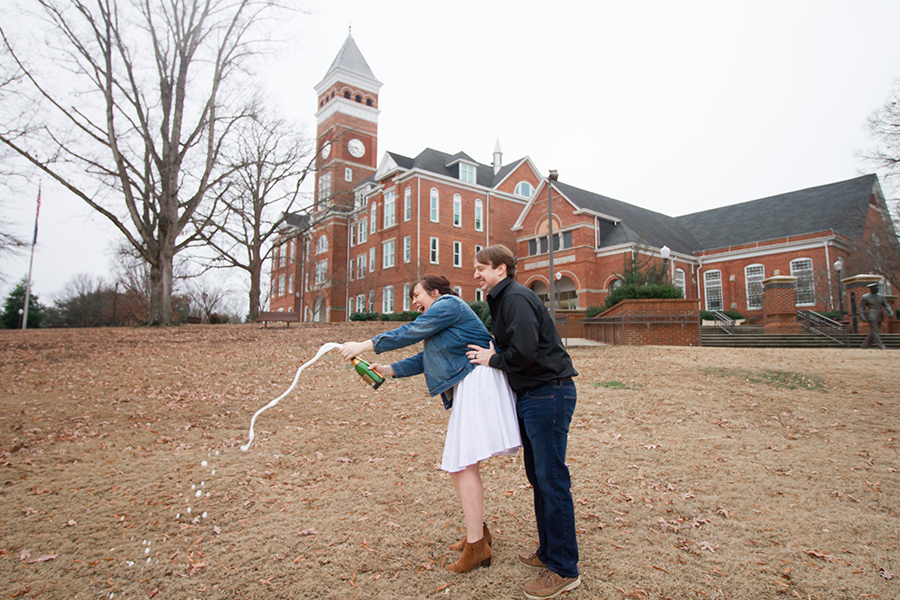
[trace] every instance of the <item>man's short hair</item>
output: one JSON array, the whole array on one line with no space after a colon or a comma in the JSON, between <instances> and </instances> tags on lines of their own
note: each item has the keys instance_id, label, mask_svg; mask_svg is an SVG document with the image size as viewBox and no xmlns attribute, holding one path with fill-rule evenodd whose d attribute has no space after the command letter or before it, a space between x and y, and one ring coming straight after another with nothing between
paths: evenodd
<instances>
[{"instance_id":1,"label":"man's short hair","mask_svg":"<svg viewBox=\"0 0 900 600\"><path fill-rule=\"evenodd\" d=\"M516 260L515 256L510 249L503 245L494 245L481 250L476 254L475 259L478 263L485 264L490 264L492 268L496 269L502 264L506 265L506 273L509 278L515 279L516 273Z\"/></svg>"}]
</instances>

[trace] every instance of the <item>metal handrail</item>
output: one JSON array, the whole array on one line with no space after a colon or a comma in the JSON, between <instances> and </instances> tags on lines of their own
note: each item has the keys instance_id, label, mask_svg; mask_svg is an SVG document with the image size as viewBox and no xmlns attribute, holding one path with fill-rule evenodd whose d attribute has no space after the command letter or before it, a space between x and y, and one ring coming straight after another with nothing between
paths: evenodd
<instances>
[{"instance_id":1,"label":"metal handrail","mask_svg":"<svg viewBox=\"0 0 900 600\"><path fill-rule=\"evenodd\" d=\"M721 310L711 311L715 317L715 325L723 330L730 335L734 335L735 331L735 321L732 319Z\"/></svg>"},{"instance_id":2,"label":"metal handrail","mask_svg":"<svg viewBox=\"0 0 900 600\"><path fill-rule=\"evenodd\" d=\"M840 344L845 347L849 347L849 335L847 325L810 310L797 311L797 318L800 325L806 330L811 332L828 338Z\"/></svg>"},{"instance_id":3,"label":"metal handrail","mask_svg":"<svg viewBox=\"0 0 900 600\"><path fill-rule=\"evenodd\" d=\"M565 325L564 329L565 335L565 347L568 348L568 327L569 315L558 315L558 313L555 317L555 323L557 330L557 334L559 331L559 325L561 324Z\"/></svg>"}]
</instances>

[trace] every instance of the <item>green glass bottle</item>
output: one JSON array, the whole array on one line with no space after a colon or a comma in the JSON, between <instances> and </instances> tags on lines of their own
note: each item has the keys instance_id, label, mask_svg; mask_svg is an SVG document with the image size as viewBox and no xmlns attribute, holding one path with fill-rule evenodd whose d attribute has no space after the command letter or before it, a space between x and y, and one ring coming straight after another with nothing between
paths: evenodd
<instances>
[{"instance_id":1,"label":"green glass bottle","mask_svg":"<svg viewBox=\"0 0 900 600\"><path fill-rule=\"evenodd\" d=\"M351 361L357 372L368 385L377 390L384 382L385 378L371 367L368 362L358 357L354 357Z\"/></svg>"}]
</instances>

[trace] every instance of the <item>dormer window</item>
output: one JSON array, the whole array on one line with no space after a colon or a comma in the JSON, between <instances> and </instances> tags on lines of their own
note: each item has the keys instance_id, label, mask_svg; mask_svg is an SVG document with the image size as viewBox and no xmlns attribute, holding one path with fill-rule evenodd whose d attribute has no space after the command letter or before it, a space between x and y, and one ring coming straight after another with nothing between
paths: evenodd
<instances>
[{"instance_id":1,"label":"dormer window","mask_svg":"<svg viewBox=\"0 0 900 600\"><path fill-rule=\"evenodd\" d=\"M533 195L534 191L533 187L530 183L526 181L522 181L517 184L514 191L515 195L525 198L529 198Z\"/></svg>"},{"instance_id":2,"label":"dormer window","mask_svg":"<svg viewBox=\"0 0 900 600\"><path fill-rule=\"evenodd\" d=\"M459 170L459 178L461 182L473 184L475 183L475 174L476 170L474 166L468 164L460 163Z\"/></svg>"}]
</instances>

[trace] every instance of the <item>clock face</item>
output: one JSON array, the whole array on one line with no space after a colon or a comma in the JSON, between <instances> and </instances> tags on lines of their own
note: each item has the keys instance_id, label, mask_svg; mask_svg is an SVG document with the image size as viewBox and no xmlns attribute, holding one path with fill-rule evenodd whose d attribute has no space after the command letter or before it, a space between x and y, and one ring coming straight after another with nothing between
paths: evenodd
<instances>
[{"instance_id":1,"label":"clock face","mask_svg":"<svg viewBox=\"0 0 900 600\"><path fill-rule=\"evenodd\" d=\"M365 153L365 146L361 140L357 139L353 139L348 142L348 149L350 153L353 157L358 158L362 157Z\"/></svg>"},{"instance_id":2,"label":"clock face","mask_svg":"<svg viewBox=\"0 0 900 600\"><path fill-rule=\"evenodd\" d=\"M326 159L329 157L331 150L331 143L329 142L325 142L322 147L321 151L321 155L322 159Z\"/></svg>"}]
</instances>

